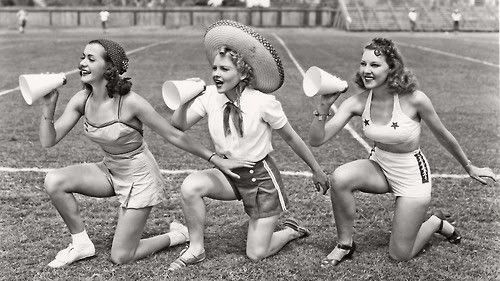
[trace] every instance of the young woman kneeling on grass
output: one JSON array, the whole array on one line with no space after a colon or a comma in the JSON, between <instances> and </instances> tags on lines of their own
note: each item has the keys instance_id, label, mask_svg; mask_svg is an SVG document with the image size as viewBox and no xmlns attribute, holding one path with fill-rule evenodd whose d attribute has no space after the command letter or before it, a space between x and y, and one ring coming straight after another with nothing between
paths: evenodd
<instances>
[{"instance_id":1,"label":"young woman kneeling on grass","mask_svg":"<svg viewBox=\"0 0 500 281\"><path fill-rule=\"evenodd\" d=\"M212 155L256 164L252 167L246 167L233 170L240 178L231 179L218 169L209 169L190 174L184 181L181 187L183 209L190 237L189 247L181 253L179 258L170 264L169 270L173 271L205 259L204 237L205 213L204 197L220 200L242 200L245 212L250 216L247 236L246 253L251 260L260 260L276 253L289 241L309 235L309 231L301 226L293 219L286 219L283 230L274 232L280 214L287 209L287 199L279 171L270 155L272 151L271 137L273 128L303 160L312 169L314 181L318 187L327 188L327 177L304 142L290 125L279 101L272 95L264 94L274 92L282 85L284 77L281 61L273 47L263 38L252 29L236 22L223 20L213 24L205 34L204 42L208 58L211 64L214 85L208 86L204 94L178 108L173 114L172 124L182 130L187 130L204 117L208 117L208 127L216 152Z\"/></svg>"},{"instance_id":2,"label":"young woman kneeling on grass","mask_svg":"<svg viewBox=\"0 0 500 281\"><path fill-rule=\"evenodd\" d=\"M321 96L316 115L310 127L310 145L320 146L337 134L349 121L353 116L361 116L364 135L374 141L374 146L368 159L357 160L338 167L331 177L331 198L337 230L338 244L322 262L323 266L335 265L352 256L355 249L353 239L355 212L354 191L379 194L392 193L396 196L395 209L389 247L389 257L399 261L411 259L420 251L435 232L442 234L452 243L460 242L460 233L438 212L426 219L426 214L431 198L431 175L428 162L420 149L421 121L425 122L441 144L454 156L472 178L486 185L485 177L495 180L495 176L490 168L478 168L471 163L452 134L442 124L429 98L422 92L418 90L415 76L405 68L401 54L390 39L376 38L364 48L359 69L356 75L356 84L365 91L348 98L341 104L337 113L329 120L331 106L341 94L333 93Z\"/></svg>"},{"instance_id":3,"label":"young woman kneeling on grass","mask_svg":"<svg viewBox=\"0 0 500 281\"><path fill-rule=\"evenodd\" d=\"M161 202L164 198L163 180L158 165L143 139L143 124L149 127L176 146L205 159L210 157L211 151L193 141L159 115L146 100L131 90L131 82L120 76L128 68L128 59L124 50L118 43L103 39L89 41L84 49L79 66L84 89L75 94L68 103L62 115L54 122L54 114L58 96L57 89L44 97L43 114L40 125L40 140L44 147L54 146L71 130L82 116L84 117L84 134L101 147L104 155L102 162L81 164L74 165L49 172L45 179L45 188L51 199L70 231L73 242L66 248L60 251L48 266L55 268L71 264L75 261L96 255L94 245L87 234L73 192L94 197L104 197L117 196L121 205L119 209L119 217L111 249L111 259L114 263L122 264L142 258L164 248L188 241L189 237L185 226L175 221L171 223L169 233L145 239L141 239L145 224L153 206ZM231 168L246 166L236 161L230 162L219 157L212 157L211 161L220 169L229 173Z\"/></svg>"}]
</instances>

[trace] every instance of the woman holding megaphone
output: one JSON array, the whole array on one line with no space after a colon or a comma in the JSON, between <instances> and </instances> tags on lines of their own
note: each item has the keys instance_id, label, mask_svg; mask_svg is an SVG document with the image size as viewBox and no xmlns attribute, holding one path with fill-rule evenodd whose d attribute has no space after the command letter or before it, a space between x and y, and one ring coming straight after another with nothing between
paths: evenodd
<instances>
[{"instance_id":1,"label":"woman holding megaphone","mask_svg":"<svg viewBox=\"0 0 500 281\"><path fill-rule=\"evenodd\" d=\"M90 41L86 46L82 55L79 67L84 89L75 94L70 100L61 116L55 121L54 114L58 96L56 89L43 98L43 113L40 125L40 140L44 147L54 146L71 130L82 116L84 117L84 132L87 137L101 147L104 155L102 162L78 164L48 172L45 179L45 187L54 205L67 225L72 237L72 244L59 252L49 266L55 268L64 266L95 255L95 247L86 232L73 192L94 197L104 197L117 196L120 203L119 216L111 250L111 259L114 263L121 264L145 257L163 248L185 242L189 239L186 227L178 222L172 222L168 233L145 239L140 239L152 207L164 200L164 191L163 182L158 165L143 139L143 125L147 126L173 144L191 153L208 160L229 175L236 176L230 169L237 167L252 167L250 162L223 159L189 138L186 134L171 126L169 122L162 118L146 100L131 90L132 83L126 78L120 77L128 68L128 59L124 50L119 44L110 40L101 39Z\"/></svg>"},{"instance_id":2,"label":"woman holding megaphone","mask_svg":"<svg viewBox=\"0 0 500 281\"><path fill-rule=\"evenodd\" d=\"M291 126L278 100L271 93L280 88L284 80L284 74L280 59L272 45L248 26L229 20L221 20L211 25L206 32L204 39L205 50L212 70L212 77L215 85L208 86L204 94L177 108L172 117L172 123L182 130L187 130L204 117L208 118L208 129L217 154L229 159L255 162L255 167L245 167L233 170L240 175L240 179L229 178L220 169L208 169L190 174L183 182L181 188L183 209L190 236L190 244L170 266L169 271L177 270L189 265L205 260L204 229L206 218L204 198L220 200L241 200L249 219L246 246L246 255L253 260L261 260L276 253L286 244L292 240L308 236L310 232L291 217L285 220L282 231L274 231L281 213L287 210L287 199L280 173L270 154L273 150L271 138L274 129L311 169L316 187L326 189L328 184L327 177L304 142Z\"/></svg>"},{"instance_id":3,"label":"woman holding megaphone","mask_svg":"<svg viewBox=\"0 0 500 281\"><path fill-rule=\"evenodd\" d=\"M460 242L461 236L439 211L429 217L425 217L431 198L431 175L428 162L420 149L421 125L423 120L439 141L463 167L472 178L486 185L486 177L495 180L495 175L490 168L480 168L473 165L456 140L441 122L429 98L417 88L417 79L405 66L401 55L391 39L375 38L364 49L355 82L363 91L346 99L339 107L338 111L330 119L330 108L340 95L340 91L322 95L316 112L318 117L312 122L310 130L310 142L312 146L320 146L336 135L354 116L361 116L364 136L374 141L374 146L368 159L361 159L344 164L337 168L331 176L332 187L331 198L337 230L337 245L322 262L323 267L337 265L346 259L351 258L356 247L353 241L354 225L356 210L353 193L357 191L378 194L391 193L395 195L395 208L389 245L389 256L398 261L409 260L419 253L435 232L442 235L450 242L455 244Z\"/></svg>"}]
</instances>

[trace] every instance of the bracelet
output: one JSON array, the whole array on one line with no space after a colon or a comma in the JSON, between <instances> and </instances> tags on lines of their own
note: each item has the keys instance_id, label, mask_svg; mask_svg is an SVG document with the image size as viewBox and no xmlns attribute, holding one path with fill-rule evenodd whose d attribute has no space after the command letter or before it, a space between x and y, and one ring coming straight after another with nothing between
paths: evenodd
<instances>
[{"instance_id":1,"label":"bracelet","mask_svg":"<svg viewBox=\"0 0 500 281\"><path fill-rule=\"evenodd\" d=\"M54 124L54 119L53 118L49 118L44 115L42 115L44 120L49 121L50 121L51 124Z\"/></svg>"},{"instance_id":2,"label":"bracelet","mask_svg":"<svg viewBox=\"0 0 500 281\"><path fill-rule=\"evenodd\" d=\"M218 154L215 152L213 152L210 157L209 157L207 161L208 161L209 163L212 158L213 157Z\"/></svg>"},{"instance_id":3,"label":"bracelet","mask_svg":"<svg viewBox=\"0 0 500 281\"><path fill-rule=\"evenodd\" d=\"M319 113L319 111L318 110L314 110L313 113L314 116L318 117L318 120L321 121L326 120L329 116L333 116L332 115L329 111L327 114L323 114Z\"/></svg>"}]
</instances>

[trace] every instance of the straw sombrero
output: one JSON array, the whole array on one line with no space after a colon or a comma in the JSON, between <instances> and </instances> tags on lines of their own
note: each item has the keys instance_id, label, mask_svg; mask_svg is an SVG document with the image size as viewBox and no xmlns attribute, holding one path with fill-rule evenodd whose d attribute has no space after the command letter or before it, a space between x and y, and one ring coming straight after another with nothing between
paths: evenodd
<instances>
[{"instance_id":1,"label":"straw sombrero","mask_svg":"<svg viewBox=\"0 0 500 281\"><path fill-rule=\"evenodd\" d=\"M243 56L243 59L252 67L254 75L253 85L255 89L268 93L275 91L281 87L284 81L284 72L281 61L274 47L264 38L253 29L240 23L229 20L219 20L211 25L207 30L204 37L204 43L208 60L212 63L221 46L226 46L236 51Z\"/></svg>"}]
</instances>

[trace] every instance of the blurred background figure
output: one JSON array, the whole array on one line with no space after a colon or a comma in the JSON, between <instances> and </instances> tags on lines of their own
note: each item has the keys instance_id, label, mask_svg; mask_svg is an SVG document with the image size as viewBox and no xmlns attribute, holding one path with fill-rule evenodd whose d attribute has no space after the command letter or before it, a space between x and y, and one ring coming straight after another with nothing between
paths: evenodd
<instances>
[{"instance_id":1,"label":"blurred background figure","mask_svg":"<svg viewBox=\"0 0 500 281\"><path fill-rule=\"evenodd\" d=\"M410 8L410 13L409 11L408 16L410 23L410 28L411 32L415 31L416 27L416 23L418 15L415 9L416 8Z\"/></svg>"},{"instance_id":2,"label":"blurred background figure","mask_svg":"<svg viewBox=\"0 0 500 281\"><path fill-rule=\"evenodd\" d=\"M453 21L453 30L455 33L459 31L459 25L462 18L462 15L458 9L456 9L452 12L451 16Z\"/></svg>"},{"instance_id":3,"label":"blurred background figure","mask_svg":"<svg viewBox=\"0 0 500 281\"><path fill-rule=\"evenodd\" d=\"M106 33L106 24L109 18L110 13L106 10L102 10L101 12L100 10L99 16L101 21L101 25L102 27L103 33Z\"/></svg>"},{"instance_id":4,"label":"blurred background figure","mask_svg":"<svg viewBox=\"0 0 500 281\"><path fill-rule=\"evenodd\" d=\"M270 0L247 0L246 2L246 6L249 7L262 7L266 8L270 7Z\"/></svg>"},{"instance_id":5,"label":"blurred background figure","mask_svg":"<svg viewBox=\"0 0 500 281\"><path fill-rule=\"evenodd\" d=\"M210 6L214 7L218 7L222 5L223 1L224 0L208 0L207 4Z\"/></svg>"},{"instance_id":6,"label":"blurred background figure","mask_svg":"<svg viewBox=\"0 0 500 281\"><path fill-rule=\"evenodd\" d=\"M23 9L20 9L17 13L19 28L19 32L23 34L26 26L28 13Z\"/></svg>"}]
</instances>

